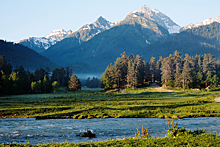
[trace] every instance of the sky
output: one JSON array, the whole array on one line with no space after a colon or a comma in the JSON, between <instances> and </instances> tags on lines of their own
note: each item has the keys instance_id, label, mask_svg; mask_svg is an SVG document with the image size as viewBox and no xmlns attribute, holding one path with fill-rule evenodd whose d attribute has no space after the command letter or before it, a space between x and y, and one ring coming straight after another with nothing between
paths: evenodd
<instances>
[{"instance_id":1,"label":"sky","mask_svg":"<svg viewBox=\"0 0 220 147\"><path fill-rule=\"evenodd\" d=\"M144 4L152 9L156 9L170 17L174 22L181 26L187 25L191 23L196 23L204 20L208 18L212 18L216 19L220 14L220 0L151 0L80 0L0 0L0 39L11 41L16 41L21 40L28 37L41 37L45 36L55 29L60 29L76 31L86 24L89 24L97 20L98 16L102 16L108 20L108 21L113 22L124 19L129 12L137 10L141 8Z\"/></svg>"}]
</instances>

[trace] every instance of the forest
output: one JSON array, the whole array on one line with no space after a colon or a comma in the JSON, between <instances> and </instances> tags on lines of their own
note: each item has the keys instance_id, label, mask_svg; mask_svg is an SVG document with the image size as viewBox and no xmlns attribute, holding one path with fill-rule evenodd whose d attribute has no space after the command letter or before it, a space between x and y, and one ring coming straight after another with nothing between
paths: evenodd
<instances>
[{"instance_id":1,"label":"forest","mask_svg":"<svg viewBox=\"0 0 220 147\"><path fill-rule=\"evenodd\" d=\"M217 87L219 82L220 70L220 60L216 60L213 55L209 54L205 54L201 56L197 54L195 57L191 57L187 54L184 55L184 57L177 51L175 51L174 54L170 54L169 57L164 58L160 56L160 59L158 60L154 57L151 58L149 63L144 61L141 56L137 55L135 59L133 54L127 56L126 52L122 53L120 58L117 58L113 65L107 66L106 70L101 76L101 86L106 89L115 88L132 88L134 89L139 87L143 87L148 81L161 83L165 87L169 88L170 87L183 88L183 90L186 88L196 88L201 89L209 87Z\"/></svg>"},{"instance_id":2,"label":"forest","mask_svg":"<svg viewBox=\"0 0 220 147\"><path fill-rule=\"evenodd\" d=\"M220 69L220 60L216 60L213 55L209 54L205 54L201 56L197 54L195 57L191 57L187 54L184 55L184 57L177 51L175 51L174 54L170 54L169 57L164 58L162 57L158 60L154 57L150 58L150 62L146 62L141 56L137 55L135 59L133 54L127 56L126 52L122 52L121 57L118 57L114 63L114 65L110 64L101 76L101 82L96 78L84 80L83 85L91 88L94 87L99 87L99 82L101 85L101 87L106 89L119 88L123 89L126 88L131 88L133 89L145 86L147 82L156 82L163 85L165 87L170 88L174 87L183 89L188 88L205 89L203 88L217 87L219 83ZM52 71L48 67L45 69L36 69L33 73L29 71L25 71L22 65L18 67L13 68L9 62L8 64L4 56L0 56L0 75L1 79L0 84L0 91L1 95L19 94L30 93L48 93L52 91L56 92L60 86L69 87L70 90L70 81L72 75L72 71L69 67L63 68L56 68ZM79 85L77 89L81 89L81 83L77 77L75 82L78 81Z\"/></svg>"},{"instance_id":3,"label":"forest","mask_svg":"<svg viewBox=\"0 0 220 147\"><path fill-rule=\"evenodd\" d=\"M41 69L36 69L33 73L29 71L25 71L21 64L19 67L17 67L13 68L10 63L7 63L5 56L1 55L0 58L0 95L8 95L19 94L40 93L49 93L53 90L55 93L57 89L58 90L59 86L64 86L70 88L67 90L71 90L74 91L78 89L81 89L81 85L79 79L77 79L76 75L72 74L72 70L68 68L67 66L65 70L63 67L59 68L55 68L52 72L48 67L45 69L39 68ZM75 89L69 87L74 87L74 86L78 87ZM71 81L73 81L74 79L74 81L71 86ZM77 85L73 85L77 83L79 84Z\"/></svg>"}]
</instances>

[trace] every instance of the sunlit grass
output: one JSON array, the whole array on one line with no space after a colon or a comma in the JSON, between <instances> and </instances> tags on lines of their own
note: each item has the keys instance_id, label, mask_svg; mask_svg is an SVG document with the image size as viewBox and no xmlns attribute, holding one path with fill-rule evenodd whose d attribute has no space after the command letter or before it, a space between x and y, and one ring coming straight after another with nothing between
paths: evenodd
<instances>
[{"instance_id":1,"label":"sunlit grass","mask_svg":"<svg viewBox=\"0 0 220 147\"><path fill-rule=\"evenodd\" d=\"M79 92L69 92L64 89L56 93L42 94L37 94L17 95L1 97L0 102L0 113L2 118L21 117L32 117L52 115L64 115L69 113L73 113L73 118L102 118L113 117L117 118L124 117L147 117L170 118L198 117L220 116L220 104L215 102L214 103L214 98L219 97L220 92L216 91L212 92L169 92L157 91L152 88L142 88L134 90L127 89L123 91L107 92L99 92L100 89L92 89L86 88ZM86 111L89 109L94 109L92 110Z\"/></svg>"}]
</instances>

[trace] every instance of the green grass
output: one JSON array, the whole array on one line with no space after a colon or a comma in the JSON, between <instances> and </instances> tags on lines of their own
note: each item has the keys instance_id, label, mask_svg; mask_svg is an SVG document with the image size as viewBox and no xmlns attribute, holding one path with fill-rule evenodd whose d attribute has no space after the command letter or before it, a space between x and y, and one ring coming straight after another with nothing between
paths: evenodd
<instances>
[{"instance_id":1,"label":"green grass","mask_svg":"<svg viewBox=\"0 0 220 147\"><path fill-rule=\"evenodd\" d=\"M134 90L127 90L120 92L98 92L101 90L88 88L84 89L80 92L71 92L67 91L62 87L61 90L56 93L42 94L33 94L21 95L5 96L0 98L0 118L22 118L53 115L65 115L63 114L73 113L73 118L77 119L88 118L107 118L112 117L116 118L125 117L146 117L169 118L199 117L203 117L220 116L220 103L214 102L214 98L219 97L220 93L219 91L207 92L168 92L157 91L151 88L142 88ZM86 111L86 110L94 108L93 110Z\"/></svg>"}]
</instances>

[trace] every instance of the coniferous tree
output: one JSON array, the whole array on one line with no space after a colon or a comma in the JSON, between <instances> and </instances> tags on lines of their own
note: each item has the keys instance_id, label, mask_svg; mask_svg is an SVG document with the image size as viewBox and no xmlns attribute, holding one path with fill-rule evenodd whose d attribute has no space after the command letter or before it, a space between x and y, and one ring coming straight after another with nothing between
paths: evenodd
<instances>
[{"instance_id":1,"label":"coniferous tree","mask_svg":"<svg viewBox=\"0 0 220 147\"><path fill-rule=\"evenodd\" d=\"M150 66L151 76L152 80L150 81L155 82L155 78L156 68L156 61L155 57L152 57L150 60Z\"/></svg>"},{"instance_id":2,"label":"coniferous tree","mask_svg":"<svg viewBox=\"0 0 220 147\"><path fill-rule=\"evenodd\" d=\"M171 61L169 57L166 58L165 57L162 63L161 69L161 73L162 77L161 75L161 80L165 86L169 86L168 85L169 80L172 80L172 75L171 77L172 73L172 66L171 68L172 64Z\"/></svg>"},{"instance_id":3,"label":"coniferous tree","mask_svg":"<svg viewBox=\"0 0 220 147\"><path fill-rule=\"evenodd\" d=\"M142 58L141 56L137 55L136 56L136 57L134 61L135 64L138 72L137 75L137 85L143 85L144 83L144 77L145 71L144 66L145 68L145 62Z\"/></svg>"},{"instance_id":4,"label":"coniferous tree","mask_svg":"<svg viewBox=\"0 0 220 147\"><path fill-rule=\"evenodd\" d=\"M180 77L182 82L183 91L185 91L185 88L188 87L189 87L189 85L192 81L191 69L191 65L192 61L189 55L187 54L185 54L184 63L183 69L182 73Z\"/></svg>"},{"instance_id":5,"label":"coniferous tree","mask_svg":"<svg viewBox=\"0 0 220 147\"><path fill-rule=\"evenodd\" d=\"M119 60L121 59L117 58L114 66L114 72L113 70L114 74L114 78L115 82L116 83L118 88L120 87L121 77L122 77L120 65L120 61Z\"/></svg>"},{"instance_id":6,"label":"coniferous tree","mask_svg":"<svg viewBox=\"0 0 220 147\"><path fill-rule=\"evenodd\" d=\"M125 87L126 83L127 69L128 63L128 59L127 54L128 53L124 52L121 54L121 58L119 60L120 73L121 77L120 80L121 82L120 83L121 87Z\"/></svg>"},{"instance_id":7,"label":"coniferous tree","mask_svg":"<svg viewBox=\"0 0 220 147\"><path fill-rule=\"evenodd\" d=\"M161 69L160 71L162 63L163 59L163 58L161 55L160 58L157 62L156 67L155 78L157 81L161 81Z\"/></svg>"}]
</instances>

